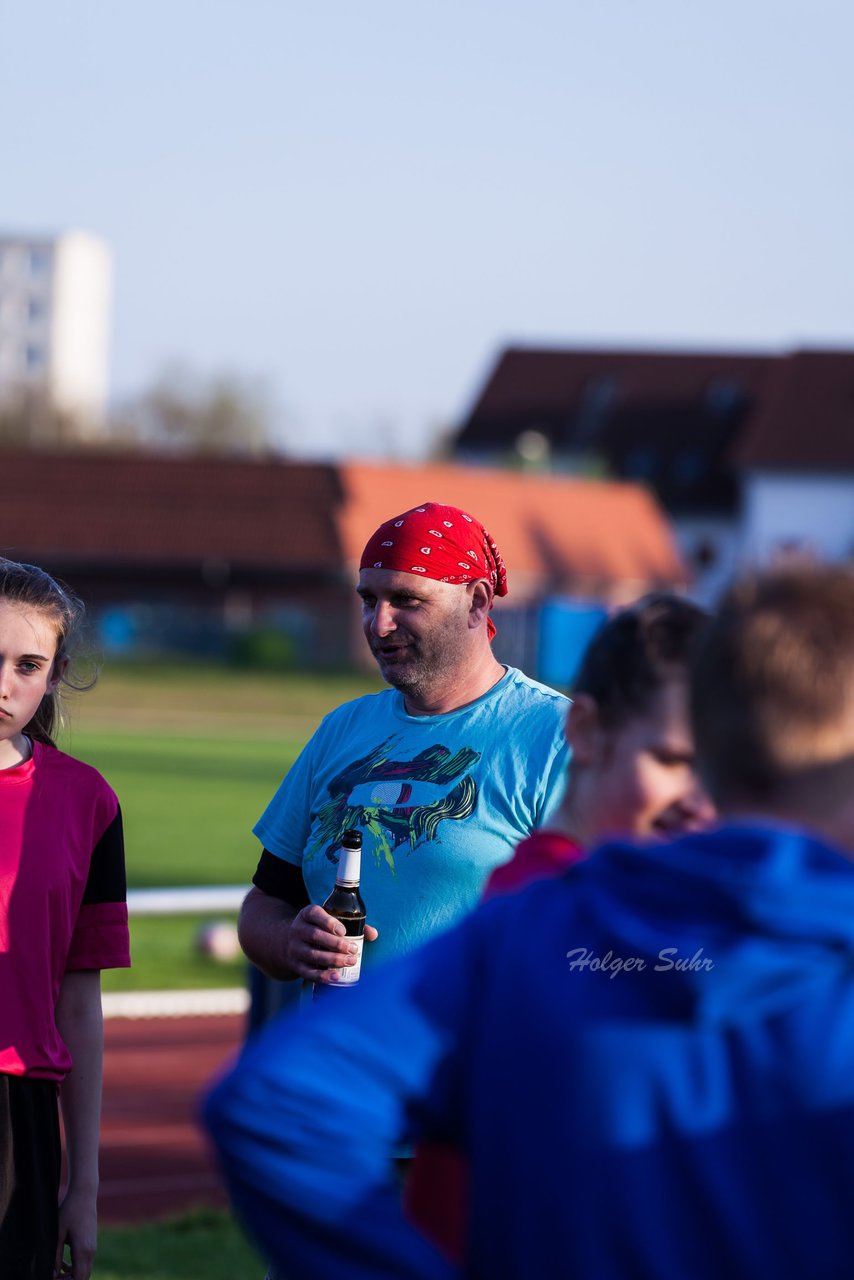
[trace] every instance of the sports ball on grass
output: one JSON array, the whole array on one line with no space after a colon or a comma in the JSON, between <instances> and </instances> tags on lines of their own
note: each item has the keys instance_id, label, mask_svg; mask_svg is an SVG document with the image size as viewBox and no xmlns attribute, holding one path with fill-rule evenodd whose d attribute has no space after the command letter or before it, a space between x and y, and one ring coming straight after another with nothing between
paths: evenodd
<instances>
[{"instance_id":1,"label":"sports ball on grass","mask_svg":"<svg viewBox=\"0 0 854 1280\"><path fill-rule=\"evenodd\" d=\"M225 962L235 960L242 954L235 923L227 920L207 920L199 928L196 935L196 948L199 953L216 961Z\"/></svg>"}]
</instances>

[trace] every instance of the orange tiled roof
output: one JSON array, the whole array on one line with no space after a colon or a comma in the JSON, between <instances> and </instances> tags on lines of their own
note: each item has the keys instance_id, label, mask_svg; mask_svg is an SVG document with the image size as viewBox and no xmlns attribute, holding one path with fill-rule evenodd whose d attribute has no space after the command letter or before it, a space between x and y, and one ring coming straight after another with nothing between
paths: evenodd
<instances>
[{"instance_id":1,"label":"orange tiled roof","mask_svg":"<svg viewBox=\"0 0 854 1280\"><path fill-rule=\"evenodd\" d=\"M446 465L414 466L344 463L337 467L275 460L265 462L127 454L0 452L0 554L83 564L92 562L168 568L213 559L248 568L339 576L356 571L361 550L375 528L392 515L428 499L469 508L493 534L507 563L512 599L549 591L612 591L615 584L642 589L685 582L688 577L660 508L646 491L635 485Z\"/></svg>"},{"instance_id":2,"label":"orange tiled roof","mask_svg":"<svg viewBox=\"0 0 854 1280\"><path fill-rule=\"evenodd\" d=\"M638 589L687 583L689 576L677 550L670 528L655 500L642 488L631 484L446 465L411 466L346 463L340 467L345 502L340 525L345 558L355 567L368 536L385 520L424 501L436 501L462 507L478 518L492 534L507 564L510 595L538 592L545 587L556 591L577 589L580 584L637 584Z\"/></svg>"}]
</instances>

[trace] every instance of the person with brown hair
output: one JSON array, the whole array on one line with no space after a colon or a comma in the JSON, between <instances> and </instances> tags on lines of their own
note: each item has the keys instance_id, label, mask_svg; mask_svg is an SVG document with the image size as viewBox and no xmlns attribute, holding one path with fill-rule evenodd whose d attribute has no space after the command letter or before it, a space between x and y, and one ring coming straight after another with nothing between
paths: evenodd
<instances>
[{"instance_id":1,"label":"person with brown hair","mask_svg":"<svg viewBox=\"0 0 854 1280\"><path fill-rule=\"evenodd\" d=\"M688 703L688 672L691 655L709 615L698 604L672 593L656 592L612 613L601 625L588 644L576 675L565 729L572 756L564 799L548 826L523 839L511 860L492 871L483 898L515 891L537 879L557 875L584 856L586 850L612 835L662 840L709 826L716 812L697 774ZM469 1200L467 1168L458 1151L444 1144L420 1145L406 1179L404 1203L409 1217L451 1260L463 1256Z\"/></svg>"},{"instance_id":2,"label":"person with brown hair","mask_svg":"<svg viewBox=\"0 0 854 1280\"><path fill-rule=\"evenodd\" d=\"M562 804L548 826L520 842L511 861L493 870L483 896L514 890L543 874L557 873L594 845L613 835L666 839L707 826L714 816L713 807L696 771L694 746L688 710L688 669L691 653L709 615L691 600L659 591L616 611L604 621L587 646L574 681L565 731L572 759Z\"/></svg>"},{"instance_id":3,"label":"person with brown hair","mask_svg":"<svg viewBox=\"0 0 854 1280\"><path fill-rule=\"evenodd\" d=\"M804 1280L848 1280L854 1255L854 599L854 572L829 568L759 574L734 586L704 631L692 664L691 704L699 766L723 817L721 825L668 842L607 842L560 877L493 900L406 960L385 966L335 1017L318 1008L302 1026L272 1026L209 1096L206 1111L241 1216L270 1252L307 1278L345 1271L355 1279L451 1276L453 1270L405 1219L388 1170L388 1150L400 1139L440 1138L461 1146L470 1164L472 1194L462 1273L510 1279L557 1274L593 1280Z\"/></svg>"},{"instance_id":4,"label":"person with brown hair","mask_svg":"<svg viewBox=\"0 0 854 1280\"><path fill-rule=\"evenodd\" d=\"M100 969L130 964L122 822L116 795L96 770L58 750L53 742L59 718L59 686L69 682L72 645L82 614L81 602L39 567L0 558L0 1274L4 1280L53 1280L54 1275L89 1279L96 1247L99 1133L103 1044ZM60 1134L57 1099L62 1107L69 1182L60 1204Z\"/></svg>"},{"instance_id":5,"label":"person with brown hair","mask_svg":"<svg viewBox=\"0 0 854 1280\"><path fill-rule=\"evenodd\" d=\"M701 676L693 682L692 713L703 744L703 771L728 813L753 812L757 807L784 820L805 824L848 849L853 835L849 822L854 806L854 789L848 785L849 773L854 779L854 679L854 610L850 569L815 568L785 571L746 579L731 591L714 630L715 644L704 646Z\"/></svg>"}]
</instances>

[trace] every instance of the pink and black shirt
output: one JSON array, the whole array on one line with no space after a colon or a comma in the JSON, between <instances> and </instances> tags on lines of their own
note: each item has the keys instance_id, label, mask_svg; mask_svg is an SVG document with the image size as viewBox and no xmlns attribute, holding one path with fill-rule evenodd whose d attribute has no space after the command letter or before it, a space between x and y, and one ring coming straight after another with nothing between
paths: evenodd
<instances>
[{"instance_id":1,"label":"pink and black shirt","mask_svg":"<svg viewBox=\"0 0 854 1280\"><path fill-rule=\"evenodd\" d=\"M115 793L95 769L49 746L34 742L32 758L14 769L0 770L0 1073L61 1081L72 1062L55 1024L55 1007L66 971L126 967L130 964L124 852L121 814Z\"/></svg>"}]
</instances>

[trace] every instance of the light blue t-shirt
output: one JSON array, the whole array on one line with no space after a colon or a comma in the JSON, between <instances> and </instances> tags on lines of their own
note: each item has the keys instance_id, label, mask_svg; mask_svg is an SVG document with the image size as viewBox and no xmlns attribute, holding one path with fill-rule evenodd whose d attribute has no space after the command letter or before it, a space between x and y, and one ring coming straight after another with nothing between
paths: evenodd
<instances>
[{"instance_id":1,"label":"light blue t-shirt","mask_svg":"<svg viewBox=\"0 0 854 1280\"><path fill-rule=\"evenodd\" d=\"M516 844L551 816L563 795L568 758L564 729L568 698L509 667L503 678L481 698L457 710L434 716L408 715L401 692L390 689L351 701L326 716L282 783L253 831L268 851L300 867L311 902L322 904L333 888L342 834L349 826L362 830L361 890L369 922L379 929L379 939L365 948L366 965L410 950L475 906L491 870L509 859Z\"/></svg>"}]
</instances>

